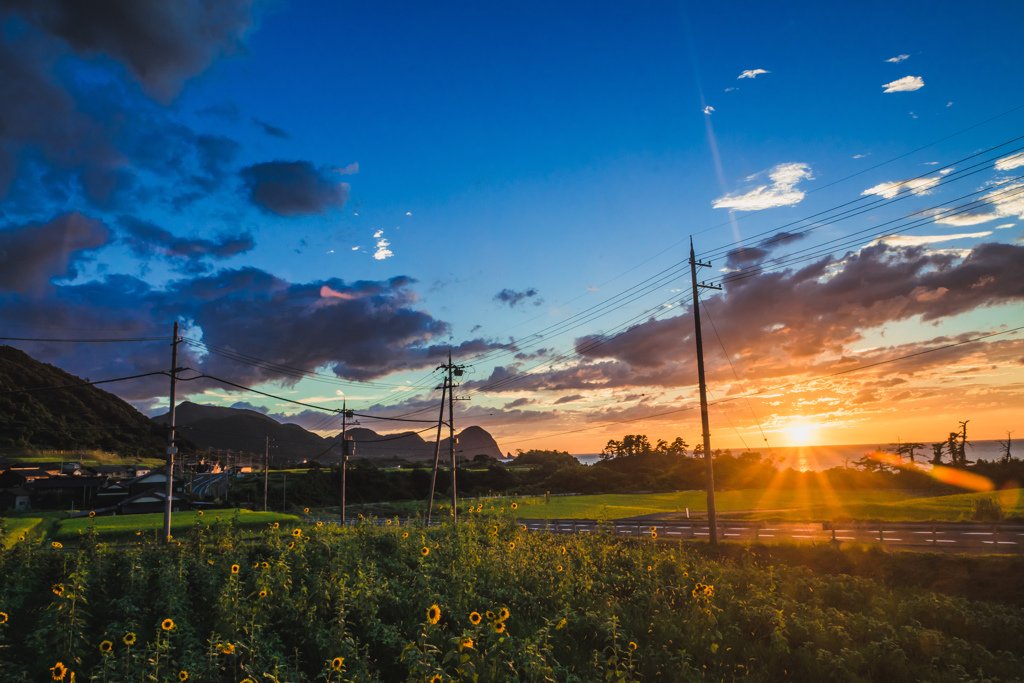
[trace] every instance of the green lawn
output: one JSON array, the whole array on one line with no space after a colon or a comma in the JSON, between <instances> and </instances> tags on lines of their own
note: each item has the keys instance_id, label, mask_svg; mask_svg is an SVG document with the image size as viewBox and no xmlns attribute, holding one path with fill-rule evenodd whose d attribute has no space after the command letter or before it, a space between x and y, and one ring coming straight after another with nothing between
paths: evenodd
<instances>
[{"instance_id":1,"label":"green lawn","mask_svg":"<svg viewBox=\"0 0 1024 683\"><path fill-rule=\"evenodd\" d=\"M15 543L19 542L22 537L26 537L40 526L43 522L43 518L21 517L15 518L5 518L6 526L6 531L2 539L3 547L8 548L12 547Z\"/></svg>"},{"instance_id":2,"label":"green lawn","mask_svg":"<svg viewBox=\"0 0 1024 683\"><path fill-rule=\"evenodd\" d=\"M1024 500L1019 489L995 493L980 493L927 497L904 491L829 491L817 489L791 490L748 489L748 490L716 492L716 508L719 513L730 513L739 517L763 518L767 517L794 520L828 520L842 518L900 521L926 520L943 521L970 520L976 499L990 497L999 501L1006 516L1024 516ZM592 519L617 519L642 515L691 512L706 513L706 494L702 490L677 493L655 494L617 494L551 497L546 505L543 497L519 498L516 516L524 518L549 519L569 518ZM484 513L510 506L511 501L507 499L484 501Z\"/></svg>"},{"instance_id":3,"label":"green lawn","mask_svg":"<svg viewBox=\"0 0 1024 683\"><path fill-rule=\"evenodd\" d=\"M88 533L89 528L94 527L99 536L129 536L139 532L145 536L163 529L163 513L148 514L90 517L59 521L55 537L58 540L74 539ZM283 524L299 522L299 517L273 512L258 512L241 509L219 509L207 511L201 517L208 524L225 523L233 520L237 510L239 526L253 526L278 522ZM183 532L192 527L200 516L200 512L181 512L173 514L172 523L172 534Z\"/></svg>"},{"instance_id":4,"label":"green lawn","mask_svg":"<svg viewBox=\"0 0 1024 683\"><path fill-rule=\"evenodd\" d=\"M86 451L81 454L56 451L43 451L30 454L15 452L0 453L2 455L12 462L25 464L61 462L81 462L84 466L105 465L143 465L151 467L156 467L164 464L164 460L159 458L121 458L117 454L100 451Z\"/></svg>"}]
</instances>

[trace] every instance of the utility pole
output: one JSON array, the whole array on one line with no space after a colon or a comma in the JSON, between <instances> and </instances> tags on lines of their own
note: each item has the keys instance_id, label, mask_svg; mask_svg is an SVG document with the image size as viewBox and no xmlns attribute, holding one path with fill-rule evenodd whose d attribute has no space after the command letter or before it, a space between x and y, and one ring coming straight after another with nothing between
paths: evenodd
<instances>
[{"instance_id":1,"label":"utility pole","mask_svg":"<svg viewBox=\"0 0 1024 683\"><path fill-rule=\"evenodd\" d=\"M435 457L430 487L428 503L427 526L430 527L432 512L432 506L439 462L441 429L443 424L443 418L445 403L445 397L448 387L448 378L445 376L442 388L442 395L440 405L440 409L435 446Z\"/></svg>"},{"instance_id":2,"label":"utility pole","mask_svg":"<svg viewBox=\"0 0 1024 683\"><path fill-rule=\"evenodd\" d=\"M174 456L176 452L175 439L176 375L178 371L177 362L177 345L179 341L178 328L178 322L174 321L171 346L172 350L172 357L170 377L169 414L169 425L165 464L166 468L165 474L166 480L166 505L164 517L164 542L169 542L171 535L171 522L173 502L173 482Z\"/></svg>"},{"instance_id":3,"label":"utility pole","mask_svg":"<svg viewBox=\"0 0 1024 683\"><path fill-rule=\"evenodd\" d=\"M343 426L341 435L342 439L342 480L341 503L341 524L344 526L346 522L346 486L347 464L350 454L350 443L347 439L347 419L354 416L352 412L347 410L347 400L343 400L343 409L342 413L343 421Z\"/></svg>"},{"instance_id":4,"label":"utility pole","mask_svg":"<svg viewBox=\"0 0 1024 683\"><path fill-rule=\"evenodd\" d=\"M264 512L268 511L268 485L269 463L269 433L266 437L265 457L264 480Z\"/></svg>"},{"instance_id":5,"label":"utility pole","mask_svg":"<svg viewBox=\"0 0 1024 683\"><path fill-rule=\"evenodd\" d=\"M690 266L691 270L693 309L694 315L699 387L703 436L703 443L706 472L707 504L709 529L709 539L712 546L717 545L717 518L715 504L713 465L710 444L710 436L704 365L700 319L700 311L699 288L704 288L720 290L722 287L697 282L696 271L697 266L708 267L710 263L703 263L696 260L691 236Z\"/></svg>"}]
</instances>

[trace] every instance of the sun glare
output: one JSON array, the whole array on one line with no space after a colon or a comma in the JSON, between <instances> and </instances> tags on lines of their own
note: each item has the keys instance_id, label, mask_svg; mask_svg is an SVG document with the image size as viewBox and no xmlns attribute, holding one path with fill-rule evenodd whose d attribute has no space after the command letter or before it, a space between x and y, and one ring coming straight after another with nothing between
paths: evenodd
<instances>
[{"instance_id":1,"label":"sun glare","mask_svg":"<svg viewBox=\"0 0 1024 683\"><path fill-rule=\"evenodd\" d=\"M802 421L791 424L786 430L791 446L805 446L810 445L815 433L815 426Z\"/></svg>"}]
</instances>

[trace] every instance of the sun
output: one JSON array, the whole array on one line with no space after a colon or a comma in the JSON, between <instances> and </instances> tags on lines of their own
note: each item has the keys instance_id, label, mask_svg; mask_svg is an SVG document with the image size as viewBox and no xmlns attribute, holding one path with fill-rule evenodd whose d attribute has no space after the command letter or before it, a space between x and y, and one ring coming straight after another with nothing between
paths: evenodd
<instances>
[{"instance_id":1,"label":"sun","mask_svg":"<svg viewBox=\"0 0 1024 683\"><path fill-rule=\"evenodd\" d=\"M788 435L791 446L806 446L811 444L816 432L816 426L803 420L797 420L785 429Z\"/></svg>"}]
</instances>

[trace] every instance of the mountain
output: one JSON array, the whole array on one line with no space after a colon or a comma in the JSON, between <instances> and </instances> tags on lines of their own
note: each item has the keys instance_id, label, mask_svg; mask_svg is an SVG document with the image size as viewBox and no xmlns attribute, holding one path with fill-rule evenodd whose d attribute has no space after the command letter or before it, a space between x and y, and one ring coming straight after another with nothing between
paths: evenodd
<instances>
[{"instance_id":1,"label":"mountain","mask_svg":"<svg viewBox=\"0 0 1024 683\"><path fill-rule=\"evenodd\" d=\"M2 395L8 391L80 384L86 381L49 364L40 362L18 349L3 344L0 348L0 448L59 450L100 450L130 457L162 457L166 446L166 429L155 423L117 396L93 386Z\"/></svg>"},{"instance_id":2,"label":"mountain","mask_svg":"<svg viewBox=\"0 0 1024 683\"><path fill-rule=\"evenodd\" d=\"M282 424L262 413L247 409L212 406L184 402L176 408L176 424L180 434L192 441L201 449L230 450L263 455L269 435L271 462L314 460L326 465L338 463L341 459L340 436L325 438L291 423ZM436 446L433 440L424 440L419 434L412 432L382 435L363 427L353 427L346 432L356 444L352 459L433 461ZM471 459L482 452L495 457L504 457L492 436L480 427L470 426L457 435L459 460ZM442 462L448 452L448 438L441 443ZM166 425L169 417L165 414L153 419ZM426 435L431 438L436 432L431 432Z\"/></svg>"},{"instance_id":3,"label":"mountain","mask_svg":"<svg viewBox=\"0 0 1024 683\"><path fill-rule=\"evenodd\" d=\"M263 455L266 451L269 437L271 462L314 460L330 446L330 442L317 435L291 423L281 424L272 418L257 411L197 404L186 401L177 406L175 413L176 429L179 435L192 441L201 449L228 450ZM169 423L168 413L153 418L157 422L164 425Z\"/></svg>"}]
</instances>

